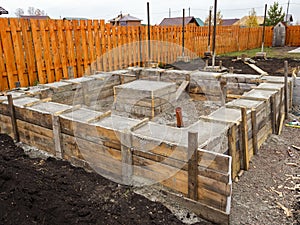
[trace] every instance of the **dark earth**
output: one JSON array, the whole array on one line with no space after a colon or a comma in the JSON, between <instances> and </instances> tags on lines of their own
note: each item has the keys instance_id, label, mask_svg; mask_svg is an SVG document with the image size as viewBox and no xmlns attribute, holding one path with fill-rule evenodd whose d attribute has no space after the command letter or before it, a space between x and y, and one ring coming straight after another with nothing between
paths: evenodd
<instances>
[{"instance_id":1,"label":"dark earth","mask_svg":"<svg viewBox=\"0 0 300 225\"><path fill-rule=\"evenodd\" d=\"M33 159L28 157L20 147L17 147L11 138L4 134L0 134L0 224L10 225L45 224L167 224L183 224L180 220L172 214L170 210L158 202L152 202L144 197L134 193L132 188L116 184L94 173L89 173L80 168L75 168L67 162L56 160L52 158L44 159ZM299 161L300 151L293 149L291 145L300 146L300 130L296 128L290 128L284 127L281 136L272 135L260 150L258 155L254 157L250 165L250 170L242 175L233 185L233 192L231 216L231 224L279 224L300 224L300 196L299 183L300 165ZM283 76L283 70L284 60L289 60L290 70L300 65L299 61L291 59L269 59L265 61L257 61L256 65L270 74ZM231 58L216 58L222 61L225 67L234 67L236 73L245 73L256 74L251 68L239 61L233 63ZM288 155L288 147L291 147L292 155ZM196 224L211 224L207 222L200 222ZM291 114L290 120L295 117Z\"/></svg>"}]
</instances>

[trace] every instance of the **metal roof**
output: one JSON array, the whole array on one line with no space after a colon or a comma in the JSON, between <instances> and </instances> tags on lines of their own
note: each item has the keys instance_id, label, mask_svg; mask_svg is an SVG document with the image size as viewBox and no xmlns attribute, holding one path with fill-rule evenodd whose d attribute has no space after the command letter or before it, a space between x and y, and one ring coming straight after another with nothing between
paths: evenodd
<instances>
[{"instance_id":1,"label":"metal roof","mask_svg":"<svg viewBox=\"0 0 300 225\"><path fill-rule=\"evenodd\" d=\"M172 18L164 18L162 22L158 25L163 26L181 26L183 23L183 17L176 17ZM194 22L199 26L203 26L204 23L202 21L200 18L189 17L185 17L184 20L184 24L186 25ZM200 23L202 22L202 24Z\"/></svg>"},{"instance_id":2,"label":"metal roof","mask_svg":"<svg viewBox=\"0 0 300 225\"><path fill-rule=\"evenodd\" d=\"M0 15L4 14L8 14L8 11L6 10L2 7L0 7Z\"/></svg>"}]
</instances>

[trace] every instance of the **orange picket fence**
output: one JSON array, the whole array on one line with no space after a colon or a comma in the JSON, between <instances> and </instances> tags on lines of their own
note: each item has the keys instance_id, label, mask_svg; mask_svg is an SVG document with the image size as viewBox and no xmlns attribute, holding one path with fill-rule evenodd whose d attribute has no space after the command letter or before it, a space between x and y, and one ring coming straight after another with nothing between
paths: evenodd
<instances>
[{"instance_id":1,"label":"orange picket fence","mask_svg":"<svg viewBox=\"0 0 300 225\"><path fill-rule=\"evenodd\" d=\"M63 79L74 78L100 71L113 71L131 66L142 65L146 62L153 61L161 63L172 63L180 56L184 55L193 58L201 56L207 51L208 41L208 27L186 26L184 34L184 48L182 47L183 33L181 27L171 26L152 26L150 30L151 41L148 42L148 31L147 26L123 27L113 27L101 20L34 20L10 18L0 18L0 91L15 88L18 83L23 87L53 82ZM217 32L216 50L218 54L255 48L261 46L262 34L262 28L242 28L234 26L218 27ZM299 42L295 36L299 37L299 26L289 30L294 34L288 35L288 43L295 45ZM272 42L272 28L266 28L266 46L270 46Z\"/></svg>"}]
</instances>

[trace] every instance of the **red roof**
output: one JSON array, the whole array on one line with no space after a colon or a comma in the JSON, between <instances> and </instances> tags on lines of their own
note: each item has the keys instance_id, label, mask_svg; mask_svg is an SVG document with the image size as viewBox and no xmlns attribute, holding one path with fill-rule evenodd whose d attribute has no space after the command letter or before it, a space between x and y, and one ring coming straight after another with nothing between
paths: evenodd
<instances>
[{"instance_id":1,"label":"red roof","mask_svg":"<svg viewBox=\"0 0 300 225\"><path fill-rule=\"evenodd\" d=\"M238 19L222 19L222 26L231 26L232 25L238 21L240 20Z\"/></svg>"}]
</instances>

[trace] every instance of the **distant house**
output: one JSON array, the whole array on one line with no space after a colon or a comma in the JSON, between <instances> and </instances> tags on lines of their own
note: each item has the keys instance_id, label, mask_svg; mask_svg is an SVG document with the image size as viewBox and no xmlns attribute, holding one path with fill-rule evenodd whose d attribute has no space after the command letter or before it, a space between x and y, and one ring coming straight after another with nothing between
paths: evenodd
<instances>
[{"instance_id":1,"label":"distant house","mask_svg":"<svg viewBox=\"0 0 300 225\"><path fill-rule=\"evenodd\" d=\"M294 20L293 21L293 17L292 14L287 14L286 19L285 17L286 21L285 21L287 25L291 25Z\"/></svg>"},{"instance_id":2,"label":"distant house","mask_svg":"<svg viewBox=\"0 0 300 225\"><path fill-rule=\"evenodd\" d=\"M2 7L0 7L0 15L4 14L8 14L8 11L6 10Z\"/></svg>"},{"instance_id":3,"label":"distant house","mask_svg":"<svg viewBox=\"0 0 300 225\"><path fill-rule=\"evenodd\" d=\"M235 24L235 23L239 21L240 20L236 18L234 19L222 19L222 26L231 26Z\"/></svg>"},{"instance_id":4,"label":"distant house","mask_svg":"<svg viewBox=\"0 0 300 225\"><path fill-rule=\"evenodd\" d=\"M240 20L233 24L234 25L236 25L242 27L247 27L247 21L249 18L249 16L245 16L240 19ZM264 21L264 16L256 16L258 24L259 25L263 25Z\"/></svg>"},{"instance_id":5,"label":"distant house","mask_svg":"<svg viewBox=\"0 0 300 225\"><path fill-rule=\"evenodd\" d=\"M48 16L32 15L20 15L20 18L25 19L34 19L41 20L50 19L50 17Z\"/></svg>"},{"instance_id":6,"label":"distant house","mask_svg":"<svg viewBox=\"0 0 300 225\"><path fill-rule=\"evenodd\" d=\"M116 26L137 26L141 25L141 22L142 20L133 16L129 15L131 14L127 14L123 15L121 14L117 16L119 17L114 18L110 20L109 21L111 25Z\"/></svg>"},{"instance_id":7,"label":"distant house","mask_svg":"<svg viewBox=\"0 0 300 225\"><path fill-rule=\"evenodd\" d=\"M164 18L160 24L158 25L163 26L182 26L183 22L183 17L176 17L172 18ZM184 20L184 24L187 25L204 26L204 22L199 18L197 18L190 16L192 17L185 17Z\"/></svg>"}]
</instances>

